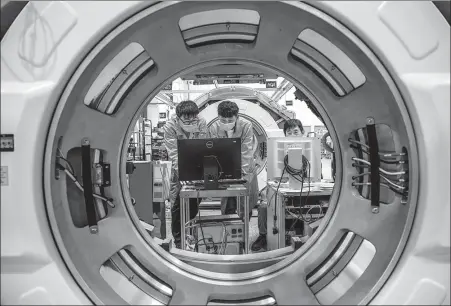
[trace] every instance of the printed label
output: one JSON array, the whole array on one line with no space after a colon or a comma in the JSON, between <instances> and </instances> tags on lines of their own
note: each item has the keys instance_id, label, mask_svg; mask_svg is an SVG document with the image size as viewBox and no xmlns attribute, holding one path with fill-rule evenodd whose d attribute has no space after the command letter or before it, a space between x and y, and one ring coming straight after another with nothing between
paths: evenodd
<instances>
[{"instance_id":1,"label":"printed label","mask_svg":"<svg viewBox=\"0 0 451 306\"><path fill-rule=\"evenodd\" d=\"M1 186L7 186L9 184L8 177L8 167L6 166L1 166Z\"/></svg>"}]
</instances>

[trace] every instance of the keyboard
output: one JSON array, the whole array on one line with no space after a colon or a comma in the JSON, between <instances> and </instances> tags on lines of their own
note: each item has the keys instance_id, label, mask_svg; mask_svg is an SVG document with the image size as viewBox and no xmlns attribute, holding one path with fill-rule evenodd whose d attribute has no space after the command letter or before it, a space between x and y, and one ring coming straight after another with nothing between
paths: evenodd
<instances>
[{"instance_id":1,"label":"keyboard","mask_svg":"<svg viewBox=\"0 0 451 306\"><path fill-rule=\"evenodd\" d=\"M217 181L221 184L244 184L248 182L244 179L224 179L223 180L219 180Z\"/></svg>"},{"instance_id":2,"label":"keyboard","mask_svg":"<svg viewBox=\"0 0 451 306\"><path fill-rule=\"evenodd\" d=\"M221 185L243 184L245 184L247 181L243 179L221 179L223 180L218 180L218 183ZM189 185L200 186L204 186L204 181L202 180L200 181L184 181L180 183L183 185Z\"/></svg>"}]
</instances>

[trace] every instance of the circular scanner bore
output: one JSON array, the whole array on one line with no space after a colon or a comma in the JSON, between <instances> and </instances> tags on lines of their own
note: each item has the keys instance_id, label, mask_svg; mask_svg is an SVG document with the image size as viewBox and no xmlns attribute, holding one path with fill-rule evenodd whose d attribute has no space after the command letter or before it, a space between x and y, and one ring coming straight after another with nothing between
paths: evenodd
<instances>
[{"instance_id":1,"label":"circular scanner bore","mask_svg":"<svg viewBox=\"0 0 451 306\"><path fill-rule=\"evenodd\" d=\"M234 303L255 301L259 302L298 305L337 302L347 304L366 304L375 296L393 270L406 242L416 209L419 171L416 141L405 104L386 70L361 41L341 24L309 5L268 2L212 3L160 3L126 12L121 23L103 30L108 33L80 64L65 88L52 119L45 156L45 192L48 215L57 245L71 273L90 300L97 304L133 303L135 298L143 303L180 304ZM313 238L297 252L269 266L256 265L256 270L242 271L239 264L253 259L245 255L235 263L224 262L225 272L209 272L209 263L205 262L193 267L159 249L138 225L125 182L125 162L123 158L129 136L130 123L136 119L149 95L155 95L165 83L183 73L217 63L238 63L264 66L282 73L313 102L326 122L336 149L337 167L336 187L331 199L331 212ZM394 150L408 152L409 194L405 199L396 197L381 206L378 214L373 213L370 202L351 183L356 172L352 159L356 154L347 140L368 123L369 117L384 128ZM82 223L75 224L70 211L70 199L64 177L55 178L55 154L58 149L69 156L87 138L91 147L100 150L111 166L111 187L104 190L106 195L114 200L115 208L107 208L106 217L99 222L99 232L93 236ZM82 100L92 83L109 61L131 42L139 43L151 59L143 60L117 89L113 98L117 103L99 109L99 105L85 105ZM207 24L180 23L185 16L212 11L216 17L222 9L249 10L259 17L257 23L241 29L239 19L225 28L236 29L234 35L219 33L209 18L198 14ZM351 261L367 259L366 268L342 293L332 288L334 282L349 283L344 277ZM337 58L325 52L324 46L337 48L341 57ZM121 284L123 292L114 289L114 282ZM318 286L329 277L328 285ZM193 29L205 31L197 36Z\"/></svg>"}]
</instances>

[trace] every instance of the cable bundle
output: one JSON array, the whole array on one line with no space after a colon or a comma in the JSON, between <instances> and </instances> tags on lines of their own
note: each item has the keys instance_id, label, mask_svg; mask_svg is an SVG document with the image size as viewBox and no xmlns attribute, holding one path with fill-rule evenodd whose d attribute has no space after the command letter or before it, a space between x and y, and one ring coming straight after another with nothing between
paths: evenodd
<instances>
[{"instance_id":1,"label":"cable bundle","mask_svg":"<svg viewBox=\"0 0 451 306\"><path fill-rule=\"evenodd\" d=\"M389 189L399 195L403 196L407 196L407 186L404 184L408 182L404 176L407 175L407 171L403 171L391 172L379 167L379 176L386 182L379 185ZM363 185L371 186L371 182L364 183L360 182L356 182L356 180L364 176L371 175L370 171L363 172L365 171L362 169L367 169L371 167L371 162L360 158L352 157L353 162L352 166L360 169L359 170L360 174L352 177L353 182L351 186L365 186ZM400 165L408 162L404 159L397 159L404 157L407 153L384 153L378 152L380 161L381 163L386 164ZM359 150L368 155L370 147L366 144L351 138L347 139L351 143L350 147Z\"/></svg>"},{"instance_id":2,"label":"cable bundle","mask_svg":"<svg viewBox=\"0 0 451 306\"><path fill-rule=\"evenodd\" d=\"M303 183L304 179L304 178L306 175L306 166L304 156L302 159L303 162L302 169L297 169L290 166L288 162L288 155L285 155L284 162L284 166L285 168L287 173L298 181L302 183ZM308 164L308 159L307 162Z\"/></svg>"},{"instance_id":3,"label":"cable bundle","mask_svg":"<svg viewBox=\"0 0 451 306\"><path fill-rule=\"evenodd\" d=\"M285 172L285 171L295 179L301 182L300 199L302 199L302 194L304 181L306 177L310 179L310 162L302 155L302 169L298 169L291 167L288 163L288 155L285 155L284 162L284 169L282 173L282 178ZM308 222L303 217L301 213L297 216L292 212L288 210L288 211L292 216L296 217L296 221L291 225L290 231L293 229L295 224L300 220L304 222ZM305 200L304 204L300 203L300 207L307 205L308 198L310 193L310 183L309 188ZM275 209L274 222L276 222L277 218L277 209ZM276 193L277 194L280 186L280 180L277 188ZM277 196L275 202L275 206L277 206ZM308 165L308 176L306 169ZM321 209L322 211L322 206Z\"/></svg>"},{"instance_id":4,"label":"cable bundle","mask_svg":"<svg viewBox=\"0 0 451 306\"><path fill-rule=\"evenodd\" d=\"M57 165L60 169L64 171L67 176L72 180L78 189L82 192L84 192L83 186L81 184L76 177L74 169L71 164L64 156L60 149L58 149L58 158L63 160L66 164L68 168L64 166L59 163L57 163ZM113 200L105 197L101 195L94 193L93 194L94 198L96 198L105 202L111 207L114 208L115 206L116 205L112 203Z\"/></svg>"}]
</instances>

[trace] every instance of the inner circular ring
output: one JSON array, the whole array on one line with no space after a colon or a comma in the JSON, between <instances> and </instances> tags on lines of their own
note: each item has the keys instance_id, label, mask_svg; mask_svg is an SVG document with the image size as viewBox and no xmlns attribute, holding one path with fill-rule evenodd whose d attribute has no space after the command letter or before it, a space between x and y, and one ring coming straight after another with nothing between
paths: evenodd
<instances>
[{"instance_id":1,"label":"inner circular ring","mask_svg":"<svg viewBox=\"0 0 451 306\"><path fill-rule=\"evenodd\" d=\"M278 251L250 254L243 254L238 256L230 255L214 255L214 258L210 256L186 251L176 252L183 257L198 261L203 259L207 262L229 261L232 263L240 263L245 264L250 261L275 261L276 263L259 271L254 271L238 275L232 279L246 279L250 277L259 277L266 274L274 273L288 266L293 262L299 259L315 242L322 233L325 227L332 216L337 203L341 186L341 178L338 174L329 203L329 208L318 229L301 248L289 255L283 253L279 259L280 250ZM136 112L135 116L130 125L127 133L124 138L122 149L121 173L122 192L130 217L137 229L143 237L154 249L159 255L163 257L170 263L177 264L173 256L154 243L153 240L142 227L138 218L135 212L126 181L126 155L128 144L125 140L130 138L134 127L139 116L147 104L143 104ZM230 62L224 59L199 64L180 71L175 75L162 82L148 97L154 97L164 85L181 75L187 74L202 68L209 67ZM324 110L321 103L317 100L314 94L305 91L304 93L315 105L325 121L329 131L333 134L332 138L338 143L335 131L327 113ZM283 76L298 88L303 88L302 84L296 81L293 77L289 76L273 67L266 66L265 68L275 71ZM235 58L233 63L252 66L263 66L259 63L255 63L250 60L239 60ZM341 173L341 161L337 159L337 173ZM335 148L338 157L340 155L340 145ZM225 277L229 278L229 275L221 275ZM210 278L212 273L208 273ZM273 253L276 257L272 257Z\"/></svg>"}]
</instances>

